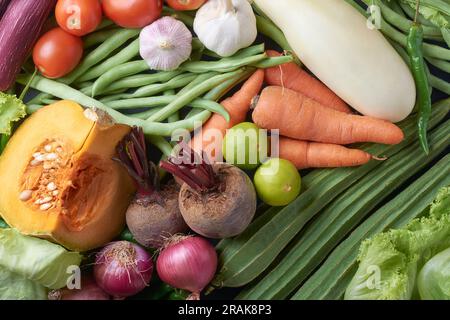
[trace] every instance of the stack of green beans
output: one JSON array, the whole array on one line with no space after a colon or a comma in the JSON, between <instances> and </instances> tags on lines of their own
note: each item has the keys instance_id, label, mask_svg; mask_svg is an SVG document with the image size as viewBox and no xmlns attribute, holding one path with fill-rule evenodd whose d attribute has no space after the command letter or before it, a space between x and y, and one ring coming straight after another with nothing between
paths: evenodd
<instances>
[{"instance_id":1,"label":"stack of green beans","mask_svg":"<svg viewBox=\"0 0 450 320\"><path fill-rule=\"evenodd\" d=\"M191 130L207 121L212 113L218 113L228 120L229 116L227 112L217 101L236 85L247 78L258 68L267 68L293 61L293 56L271 57L266 56L264 44L257 44L241 50L231 57L221 58L206 50L197 38L193 40L193 51L190 59L175 70L158 72L149 70L147 63L139 57L139 29L125 29L106 23L103 28L85 37L84 44L87 53L76 69L66 76L57 80L51 80L37 75L31 82L31 87L41 92L27 103L29 113L33 112L44 106L62 99L72 100L86 107L94 107L107 111L116 121L124 124L141 126L146 134L151 136L150 140L167 155L169 144L156 137L169 137L177 129ZM189 14L175 14L190 27L194 19ZM18 77L17 82L24 84L30 80L30 74L23 74ZM170 9L165 9L164 14L174 14Z\"/></svg>"}]
</instances>

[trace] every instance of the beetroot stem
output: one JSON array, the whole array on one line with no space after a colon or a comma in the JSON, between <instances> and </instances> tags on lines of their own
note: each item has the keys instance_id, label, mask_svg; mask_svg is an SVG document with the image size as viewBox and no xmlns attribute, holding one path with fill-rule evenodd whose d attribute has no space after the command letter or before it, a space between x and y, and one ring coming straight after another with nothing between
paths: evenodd
<instances>
[{"instance_id":1,"label":"beetroot stem","mask_svg":"<svg viewBox=\"0 0 450 320\"><path fill-rule=\"evenodd\" d=\"M142 128L133 127L130 133L126 135L116 148L118 154L118 158L113 158L113 160L121 164L127 171L136 183L138 190L138 197L143 198L147 198L154 195L159 186L158 170L154 164L148 161L145 137Z\"/></svg>"},{"instance_id":2,"label":"beetroot stem","mask_svg":"<svg viewBox=\"0 0 450 320\"><path fill-rule=\"evenodd\" d=\"M203 154L203 159L187 145L183 143L180 150L179 155L170 157L167 161L160 162L160 167L169 172L173 175L179 178L193 189L199 192L205 192L215 190L218 186L218 180L211 164L207 162L206 154Z\"/></svg>"}]
</instances>

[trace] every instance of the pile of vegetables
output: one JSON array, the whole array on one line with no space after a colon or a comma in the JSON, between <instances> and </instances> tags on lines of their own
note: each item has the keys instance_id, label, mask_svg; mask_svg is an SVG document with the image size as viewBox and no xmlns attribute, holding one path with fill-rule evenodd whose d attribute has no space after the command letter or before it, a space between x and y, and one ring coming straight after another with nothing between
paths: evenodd
<instances>
[{"instance_id":1,"label":"pile of vegetables","mask_svg":"<svg viewBox=\"0 0 450 320\"><path fill-rule=\"evenodd\" d=\"M121 299L202 299L225 287L240 287L239 299L449 299L450 173L448 150L450 98L433 103L436 89L449 96L450 84L434 75L437 68L450 73L450 6L440 0L196 0L192 1L170 0L63 0L29 1L0 1L0 184L9 186L0 193L0 299L98 300Z\"/></svg>"}]
</instances>

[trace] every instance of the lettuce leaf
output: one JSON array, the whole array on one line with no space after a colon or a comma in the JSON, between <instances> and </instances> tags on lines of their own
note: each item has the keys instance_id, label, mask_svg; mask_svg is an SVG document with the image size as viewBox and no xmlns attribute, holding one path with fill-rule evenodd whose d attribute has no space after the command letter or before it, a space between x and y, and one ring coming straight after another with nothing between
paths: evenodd
<instances>
[{"instance_id":1,"label":"lettuce leaf","mask_svg":"<svg viewBox=\"0 0 450 320\"><path fill-rule=\"evenodd\" d=\"M72 275L67 273L68 267L80 265L82 257L79 253L68 251L61 246L48 241L23 235L14 229L0 229L0 266L14 273L36 282L48 288L54 289L58 289L66 286L67 280Z\"/></svg>"},{"instance_id":2,"label":"lettuce leaf","mask_svg":"<svg viewBox=\"0 0 450 320\"><path fill-rule=\"evenodd\" d=\"M439 28L450 28L450 16L448 15L448 11L450 6L447 2L439 0L430 0L426 1L422 1L420 5L419 11L423 17ZM415 11L416 9L417 0L400 0L404 3L408 5Z\"/></svg>"},{"instance_id":3,"label":"lettuce leaf","mask_svg":"<svg viewBox=\"0 0 450 320\"><path fill-rule=\"evenodd\" d=\"M431 206L429 216L413 220L404 229L396 229L381 233L370 239L363 241L358 259L359 267L348 287L345 294L345 300L398 300L411 299L417 290L416 280L418 271L436 254L450 247L450 187L441 189L435 201Z\"/></svg>"},{"instance_id":4,"label":"lettuce leaf","mask_svg":"<svg viewBox=\"0 0 450 320\"><path fill-rule=\"evenodd\" d=\"M417 280L420 297L424 300L450 300L450 247L435 256L427 262L420 272Z\"/></svg>"},{"instance_id":5,"label":"lettuce leaf","mask_svg":"<svg viewBox=\"0 0 450 320\"><path fill-rule=\"evenodd\" d=\"M19 99L15 97L17 96L6 94L0 91L0 134L11 135L12 123L17 121L26 116L26 105Z\"/></svg>"},{"instance_id":6,"label":"lettuce leaf","mask_svg":"<svg viewBox=\"0 0 450 320\"><path fill-rule=\"evenodd\" d=\"M7 270L6 268L0 267L0 300L47 300L47 291L45 287L25 278L25 277L13 273Z\"/></svg>"}]
</instances>

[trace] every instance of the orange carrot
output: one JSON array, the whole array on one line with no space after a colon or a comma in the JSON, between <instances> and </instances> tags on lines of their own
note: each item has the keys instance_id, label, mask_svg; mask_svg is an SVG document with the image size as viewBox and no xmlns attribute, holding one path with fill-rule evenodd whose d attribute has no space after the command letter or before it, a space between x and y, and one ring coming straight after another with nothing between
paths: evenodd
<instances>
[{"instance_id":1,"label":"orange carrot","mask_svg":"<svg viewBox=\"0 0 450 320\"><path fill-rule=\"evenodd\" d=\"M388 144L398 144L403 140L404 135L401 129L390 122L369 117L343 113L323 106L317 102L293 90L272 86L264 89L259 98L256 108L253 113L253 120L259 126L266 129L279 129L281 135L300 140L338 144L348 144L358 142L372 142Z\"/></svg>"},{"instance_id":2,"label":"orange carrot","mask_svg":"<svg viewBox=\"0 0 450 320\"><path fill-rule=\"evenodd\" d=\"M371 155L363 151L356 149L350 149L340 145L311 142L297 140L284 137L280 137L279 146L279 157L283 159L291 161L298 169L313 168L323 168L344 167L359 166L367 163L372 159Z\"/></svg>"},{"instance_id":3,"label":"orange carrot","mask_svg":"<svg viewBox=\"0 0 450 320\"><path fill-rule=\"evenodd\" d=\"M215 114L202 126L202 131L194 136L190 143L191 147L198 152L203 150L211 160L220 161L222 160L222 144L223 138L226 134L226 130L240 123L245 121L251 106L253 98L260 93L264 79L264 70L257 70L243 85L241 89L232 96L221 102L223 106L228 112L230 116L230 122L227 122L222 116Z\"/></svg>"},{"instance_id":4,"label":"orange carrot","mask_svg":"<svg viewBox=\"0 0 450 320\"><path fill-rule=\"evenodd\" d=\"M351 113L351 110L348 105L323 83L312 76L293 62L266 69L265 70L265 82L269 85L281 86L301 93L325 106L342 112ZM276 51L268 50L267 53L271 58L282 55Z\"/></svg>"}]
</instances>

